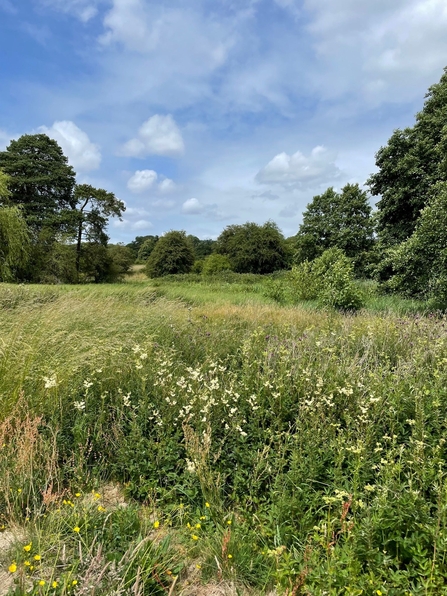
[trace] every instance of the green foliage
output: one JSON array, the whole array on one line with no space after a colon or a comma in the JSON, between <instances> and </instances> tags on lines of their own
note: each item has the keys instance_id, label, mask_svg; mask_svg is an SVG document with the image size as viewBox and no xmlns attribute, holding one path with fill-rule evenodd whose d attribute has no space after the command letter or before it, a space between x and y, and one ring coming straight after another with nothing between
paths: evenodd
<instances>
[{"instance_id":1,"label":"green foliage","mask_svg":"<svg viewBox=\"0 0 447 596\"><path fill-rule=\"evenodd\" d=\"M439 82L429 88L423 109L416 116L416 123L413 127L394 131L386 146L381 148L376 155L376 165L380 171L371 175L368 181L372 194L381 197L378 203L378 231L380 240L387 246L395 245L409 238L414 231L422 209L432 195L432 188L437 182L446 180L446 158L447 130L445 126L445 113L447 106L447 68Z\"/></svg>"},{"instance_id":2,"label":"green foliage","mask_svg":"<svg viewBox=\"0 0 447 596\"><path fill-rule=\"evenodd\" d=\"M338 248L327 249L320 257L311 262L305 261L292 269L291 277L296 298L303 300L310 300L317 299L322 306L343 310L357 310L365 304L358 284L355 280L352 261Z\"/></svg>"},{"instance_id":3,"label":"green foliage","mask_svg":"<svg viewBox=\"0 0 447 596\"><path fill-rule=\"evenodd\" d=\"M417 296L427 299L435 300L444 309L447 305L447 183L443 182L436 185L432 188L432 198L422 211L414 232L409 239L394 248L389 250L386 261L393 273L389 281L384 284L386 288L411 296Z\"/></svg>"},{"instance_id":4,"label":"green foliage","mask_svg":"<svg viewBox=\"0 0 447 596\"><path fill-rule=\"evenodd\" d=\"M274 222L269 221L262 225L248 222L242 225L231 225L224 229L217 240L215 251L228 257L233 271L240 273L266 274L285 268L287 264L287 250L284 238Z\"/></svg>"},{"instance_id":5,"label":"green foliage","mask_svg":"<svg viewBox=\"0 0 447 596\"><path fill-rule=\"evenodd\" d=\"M144 241L141 245L138 251L137 258L138 262L142 263L146 263L160 237L150 235L146 237Z\"/></svg>"},{"instance_id":6,"label":"green foliage","mask_svg":"<svg viewBox=\"0 0 447 596\"><path fill-rule=\"evenodd\" d=\"M216 253L208 255L204 260L201 273L204 275L211 275L225 271L231 271L231 264L229 259L227 256Z\"/></svg>"},{"instance_id":7,"label":"green foliage","mask_svg":"<svg viewBox=\"0 0 447 596\"><path fill-rule=\"evenodd\" d=\"M29 259L30 245L30 240L29 231L21 212L17 207L0 207L0 281L12 281L16 279L17 273L27 265Z\"/></svg>"},{"instance_id":8,"label":"green foliage","mask_svg":"<svg viewBox=\"0 0 447 596\"><path fill-rule=\"evenodd\" d=\"M185 231L170 231L159 239L150 255L146 265L146 272L149 277L160 277L165 275L181 273L188 273L192 268L194 261L194 253L191 244L188 242Z\"/></svg>"},{"instance_id":9,"label":"green foliage","mask_svg":"<svg viewBox=\"0 0 447 596\"><path fill-rule=\"evenodd\" d=\"M138 257L138 254L141 247L144 242L148 239L152 237L151 235L147 235L143 236L138 236L131 242L126 245L132 252L135 261Z\"/></svg>"},{"instance_id":10,"label":"green foliage","mask_svg":"<svg viewBox=\"0 0 447 596\"><path fill-rule=\"evenodd\" d=\"M193 235L186 236L193 247L196 260L201 260L203 259L212 253L216 244L216 241L209 239L202 240L197 237Z\"/></svg>"},{"instance_id":11,"label":"green foliage","mask_svg":"<svg viewBox=\"0 0 447 596\"><path fill-rule=\"evenodd\" d=\"M296 262L310 261L318 257L326 250L333 247L339 248L349 257L353 259L355 270L357 275L365 274L366 256L373 246L373 222L367 193L361 190L358 184L348 184L338 193L331 187L321 195L315 196L303 215L303 222L295 239L296 253Z\"/></svg>"},{"instance_id":12,"label":"green foliage","mask_svg":"<svg viewBox=\"0 0 447 596\"><path fill-rule=\"evenodd\" d=\"M10 181L10 177L1 170L0 171L0 204L6 202L10 195L9 186Z\"/></svg>"},{"instance_id":13,"label":"green foliage","mask_svg":"<svg viewBox=\"0 0 447 596\"><path fill-rule=\"evenodd\" d=\"M73 194L75 182L75 174L57 142L44 134L24 135L17 140L13 140L4 152L0 152L0 168L10 177L9 184L10 195L9 200L14 206L23 206L23 215L28 226L33 230L38 230L44 226L50 226L57 230L63 229L65 222L65 217L75 205Z\"/></svg>"}]
</instances>

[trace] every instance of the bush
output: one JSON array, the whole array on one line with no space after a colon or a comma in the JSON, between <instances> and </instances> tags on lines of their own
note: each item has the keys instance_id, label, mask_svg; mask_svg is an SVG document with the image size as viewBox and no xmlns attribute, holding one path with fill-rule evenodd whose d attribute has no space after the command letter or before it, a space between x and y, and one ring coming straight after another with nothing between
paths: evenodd
<instances>
[{"instance_id":1,"label":"bush","mask_svg":"<svg viewBox=\"0 0 447 596\"><path fill-rule=\"evenodd\" d=\"M317 300L322 306L344 310L356 310L364 306L364 300L360 289L354 278L354 269L351 261L339 248L331 248L323 253L320 257L311 262L305 261L292 269L291 275L294 297L299 300Z\"/></svg>"},{"instance_id":2,"label":"bush","mask_svg":"<svg viewBox=\"0 0 447 596\"><path fill-rule=\"evenodd\" d=\"M146 273L150 278L160 277L171 274L186 273L190 272L194 262L194 251L187 239L184 231L171 231L159 239L149 257L146 266Z\"/></svg>"},{"instance_id":3,"label":"bush","mask_svg":"<svg viewBox=\"0 0 447 596\"><path fill-rule=\"evenodd\" d=\"M208 256L204 259L202 269L202 275L211 275L225 271L231 270L231 264L229 259L227 256L215 253Z\"/></svg>"}]
</instances>

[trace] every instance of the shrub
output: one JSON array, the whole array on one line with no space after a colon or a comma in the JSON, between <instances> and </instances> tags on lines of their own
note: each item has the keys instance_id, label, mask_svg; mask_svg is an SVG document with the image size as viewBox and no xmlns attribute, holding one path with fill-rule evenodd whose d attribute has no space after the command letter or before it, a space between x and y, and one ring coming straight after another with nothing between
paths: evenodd
<instances>
[{"instance_id":1,"label":"shrub","mask_svg":"<svg viewBox=\"0 0 447 596\"><path fill-rule=\"evenodd\" d=\"M231 264L229 259L227 256L215 253L208 256L204 259L202 269L202 274L207 275L211 275L225 271L231 270Z\"/></svg>"}]
</instances>

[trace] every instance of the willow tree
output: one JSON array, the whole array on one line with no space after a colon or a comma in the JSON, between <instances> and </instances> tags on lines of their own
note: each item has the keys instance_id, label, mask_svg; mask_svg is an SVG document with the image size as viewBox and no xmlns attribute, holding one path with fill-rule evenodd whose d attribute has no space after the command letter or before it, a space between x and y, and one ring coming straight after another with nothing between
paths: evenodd
<instances>
[{"instance_id":1,"label":"willow tree","mask_svg":"<svg viewBox=\"0 0 447 596\"><path fill-rule=\"evenodd\" d=\"M25 267L29 258L30 238L28 228L24 218L20 211L17 207L0 207L0 281L14 281L17 276L17 272Z\"/></svg>"}]
</instances>

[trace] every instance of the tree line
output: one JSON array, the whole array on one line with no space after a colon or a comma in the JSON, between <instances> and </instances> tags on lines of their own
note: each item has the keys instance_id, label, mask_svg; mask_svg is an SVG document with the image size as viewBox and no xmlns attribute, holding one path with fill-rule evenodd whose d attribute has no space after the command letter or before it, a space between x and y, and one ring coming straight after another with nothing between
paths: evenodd
<instances>
[{"instance_id":1,"label":"tree line","mask_svg":"<svg viewBox=\"0 0 447 596\"><path fill-rule=\"evenodd\" d=\"M272 220L260 225L251 222L227 226L216 240L202 240L183 231L171 231L162 236L139 236L126 246L109 244L106 229L109 217L121 217L125 207L111 192L76 183L75 174L57 143L43 134L22 136L0 154L0 279L8 280L53 281L75 282L86 281L113 281L135 261L145 264L147 274L151 277L190 272L210 274L226 270L242 273L264 274L317 262L329 249L333 255L320 262L332 262L335 254L347 258L356 277L377 279L384 290L447 303L447 67L439 82L428 89L423 108L416 116L414 126L395 130L388 142L376 155L377 170L367 181L365 190L357 184L348 184L338 191L332 187L313 198L304 211L303 220L296 235L286 239ZM370 196L379 198L374 212L371 207Z\"/></svg>"}]
</instances>

